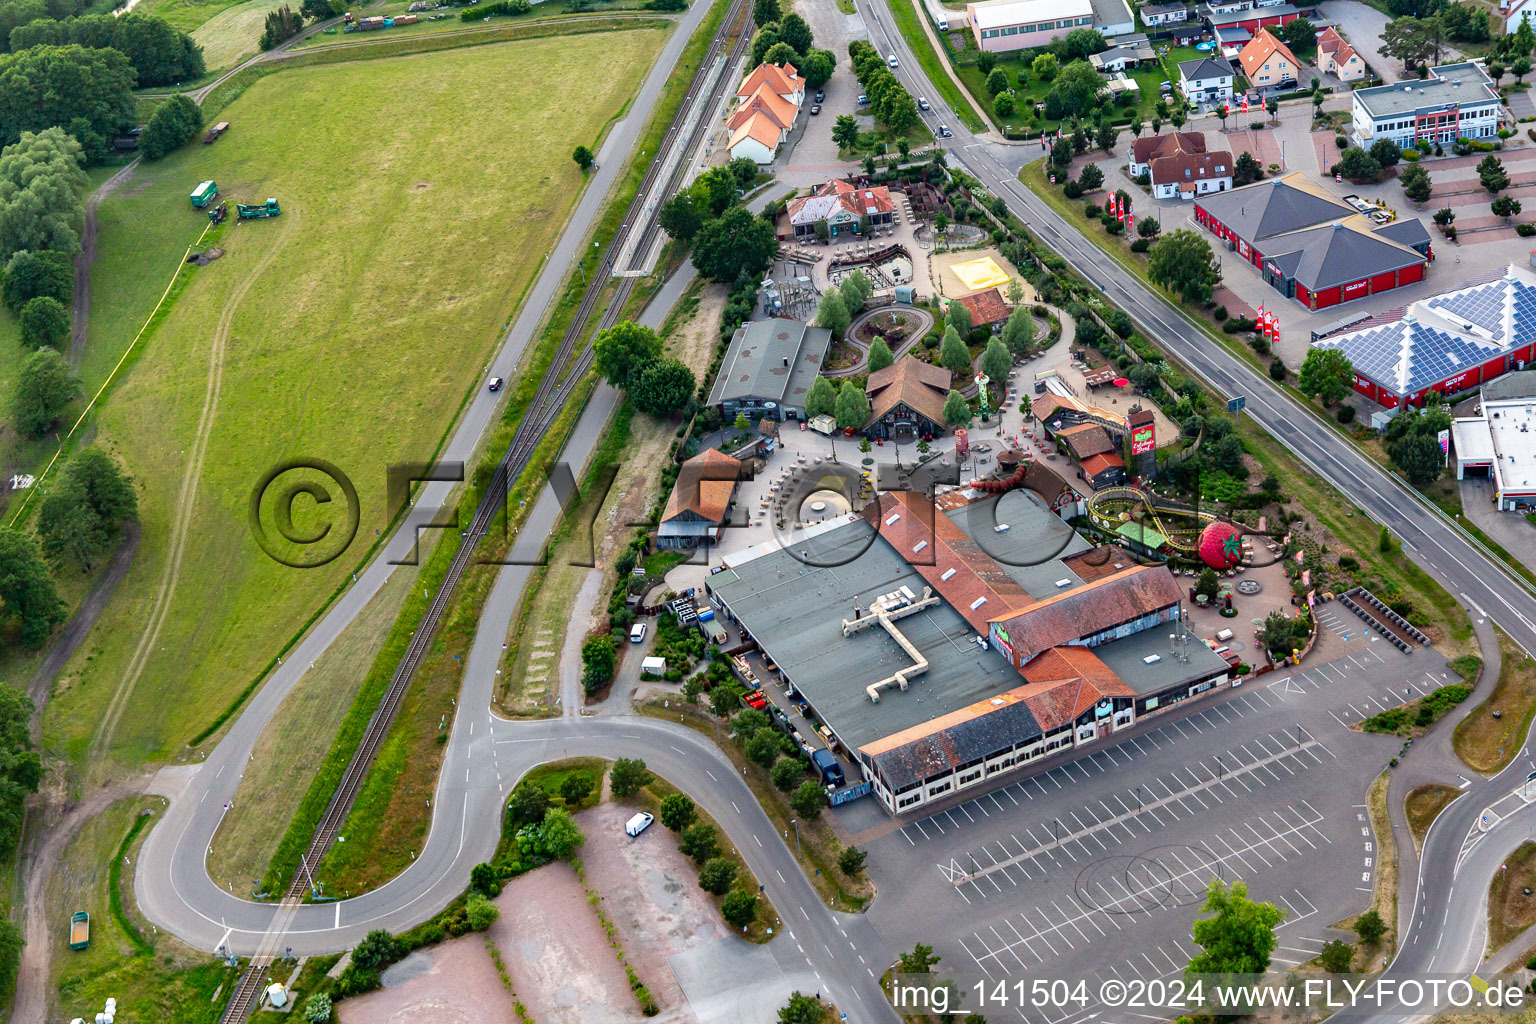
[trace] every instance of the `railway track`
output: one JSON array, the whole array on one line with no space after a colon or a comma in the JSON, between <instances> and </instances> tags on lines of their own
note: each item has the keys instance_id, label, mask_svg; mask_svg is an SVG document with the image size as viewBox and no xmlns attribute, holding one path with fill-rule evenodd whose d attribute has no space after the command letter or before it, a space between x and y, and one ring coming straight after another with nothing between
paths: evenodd
<instances>
[{"instance_id":1,"label":"railway track","mask_svg":"<svg viewBox=\"0 0 1536 1024\"><path fill-rule=\"evenodd\" d=\"M324 859L351 808L417 670L465 572L473 565L476 549L503 506L512 483L516 481L568 399L571 387L592 366L593 350L589 343L576 352L611 278L595 274L507 450L496 469L444 579L432 599L321 820L286 891L285 899L300 899L311 881L311 871ZM693 107L714 63L723 57L733 63L747 47L750 38L744 30L749 0L734 0L669 129L669 143L676 145L675 135ZM639 227L641 247L652 245L660 229L655 215L647 215L646 197L658 195L655 187L662 163L660 150L653 160L608 249L611 254L621 250L631 231ZM634 292L636 278L622 278L598 323L598 330L614 325ZM711 122L705 110L685 143L691 153ZM682 160L664 187L669 195L687 169L688 160ZM730 76L722 73L706 102L716 103Z\"/></svg>"}]
</instances>

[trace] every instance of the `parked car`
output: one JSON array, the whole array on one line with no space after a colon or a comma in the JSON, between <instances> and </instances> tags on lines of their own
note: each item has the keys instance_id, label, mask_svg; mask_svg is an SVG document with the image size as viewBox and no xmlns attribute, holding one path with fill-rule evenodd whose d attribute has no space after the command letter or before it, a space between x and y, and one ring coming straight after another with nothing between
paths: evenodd
<instances>
[{"instance_id":1,"label":"parked car","mask_svg":"<svg viewBox=\"0 0 1536 1024\"><path fill-rule=\"evenodd\" d=\"M932 108L925 97L918 97L917 104L920 110L924 111L928 111Z\"/></svg>"},{"instance_id":2,"label":"parked car","mask_svg":"<svg viewBox=\"0 0 1536 1024\"><path fill-rule=\"evenodd\" d=\"M504 383L504 378L498 376L494 376L488 380L488 390L492 392L496 392L500 390Z\"/></svg>"},{"instance_id":3,"label":"parked car","mask_svg":"<svg viewBox=\"0 0 1536 1024\"><path fill-rule=\"evenodd\" d=\"M821 110L821 106L818 102L818 104L813 104L810 108L810 114L814 116L819 114Z\"/></svg>"},{"instance_id":4,"label":"parked car","mask_svg":"<svg viewBox=\"0 0 1536 1024\"><path fill-rule=\"evenodd\" d=\"M626 834L632 837L637 837L647 828L651 825L654 819L651 814L644 812L638 812L627 821L625 827Z\"/></svg>"},{"instance_id":5,"label":"parked car","mask_svg":"<svg viewBox=\"0 0 1536 1024\"><path fill-rule=\"evenodd\" d=\"M640 643L644 641L647 631L647 624L643 622L636 622L631 627L629 635L631 643Z\"/></svg>"},{"instance_id":6,"label":"parked car","mask_svg":"<svg viewBox=\"0 0 1536 1024\"><path fill-rule=\"evenodd\" d=\"M824 101L824 90L817 90L815 94L815 102L819 104Z\"/></svg>"},{"instance_id":7,"label":"parked car","mask_svg":"<svg viewBox=\"0 0 1536 1024\"><path fill-rule=\"evenodd\" d=\"M857 101L858 105L864 106L869 104L869 100L866 94L859 94Z\"/></svg>"}]
</instances>

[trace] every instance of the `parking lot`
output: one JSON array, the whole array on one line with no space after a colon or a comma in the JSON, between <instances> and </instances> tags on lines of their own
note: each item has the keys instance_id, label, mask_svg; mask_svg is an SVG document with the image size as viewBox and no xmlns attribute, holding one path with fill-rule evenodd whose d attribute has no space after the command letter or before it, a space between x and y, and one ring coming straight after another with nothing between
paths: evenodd
<instances>
[{"instance_id":1,"label":"parking lot","mask_svg":"<svg viewBox=\"0 0 1536 1024\"><path fill-rule=\"evenodd\" d=\"M1452 682L1443 658L1430 648L1403 655L1342 609L1330 606L1320 654L1302 668L1276 673L1149 722L1108 747L867 839L870 866L882 888L902 887L902 904L878 900L870 912L872 923L895 949L931 943L952 969L1004 979L1074 976L1088 946L1099 978L1148 979L1179 974L1194 953L1189 931L1211 879L1246 882L1251 894L1286 910L1275 965L1290 966L1315 958L1335 923L1364 909L1374 886L1376 850L1365 806L1367 788L1401 746L1402 739L1353 731L1358 720ZM1137 1019L1109 1012L1098 1019Z\"/></svg>"}]
</instances>

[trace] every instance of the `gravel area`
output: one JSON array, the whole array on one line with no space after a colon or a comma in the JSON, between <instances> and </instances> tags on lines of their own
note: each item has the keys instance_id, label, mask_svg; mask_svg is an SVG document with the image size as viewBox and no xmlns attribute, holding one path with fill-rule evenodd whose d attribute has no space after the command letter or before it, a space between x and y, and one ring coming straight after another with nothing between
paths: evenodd
<instances>
[{"instance_id":1,"label":"gravel area","mask_svg":"<svg viewBox=\"0 0 1536 1024\"><path fill-rule=\"evenodd\" d=\"M661 1006L670 1008L683 1002L683 995L667 959L677 954L727 936L727 929L709 896L698 885L694 863L678 850L673 835L658 823L634 840L624 834L623 825L634 810L619 802L607 802L576 816L588 838L582 854L589 885L604 894L602 907L620 931L628 957Z\"/></svg>"},{"instance_id":2,"label":"gravel area","mask_svg":"<svg viewBox=\"0 0 1536 1024\"><path fill-rule=\"evenodd\" d=\"M512 996L501 982L481 935L474 933L415 952L383 973L383 989L337 1003L337 1019L343 1024L413 1024L424 1020L436 1024L480 1024L485 1021L516 1021Z\"/></svg>"}]
</instances>

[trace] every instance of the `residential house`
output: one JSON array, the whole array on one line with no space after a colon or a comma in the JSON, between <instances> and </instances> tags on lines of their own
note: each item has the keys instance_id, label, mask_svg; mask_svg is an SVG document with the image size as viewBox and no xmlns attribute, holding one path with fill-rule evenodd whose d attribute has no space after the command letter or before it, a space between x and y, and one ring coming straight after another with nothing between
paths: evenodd
<instances>
[{"instance_id":1,"label":"residential house","mask_svg":"<svg viewBox=\"0 0 1536 1024\"><path fill-rule=\"evenodd\" d=\"M1187 100L1198 103L1215 103L1230 101L1237 72L1225 57L1201 57L1179 63L1180 90Z\"/></svg>"},{"instance_id":2,"label":"residential house","mask_svg":"<svg viewBox=\"0 0 1536 1024\"><path fill-rule=\"evenodd\" d=\"M706 404L717 409L727 424L743 414L750 419L803 420L805 397L819 373L832 337L830 330L787 319L771 319L751 322L735 330Z\"/></svg>"},{"instance_id":3,"label":"residential house","mask_svg":"<svg viewBox=\"0 0 1536 1024\"><path fill-rule=\"evenodd\" d=\"M1317 35L1318 67L1324 74L1330 74L1344 82L1358 81L1367 77L1369 70L1363 59L1333 27L1329 26Z\"/></svg>"},{"instance_id":4,"label":"residential house","mask_svg":"<svg viewBox=\"0 0 1536 1024\"><path fill-rule=\"evenodd\" d=\"M985 51L1002 52L1046 46L1075 28L1095 26L1095 10L1091 0L983 0L967 4L967 20L978 48Z\"/></svg>"},{"instance_id":5,"label":"residential house","mask_svg":"<svg viewBox=\"0 0 1536 1024\"><path fill-rule=\"evenodd\" d=\"M693 548L702 544L717 545L720 531L728 517L730 505L742 465L739 460L716 449L706 449L683 463L662 515L657 534L657 546L663 548Z\"/></svg>"},{"instance_id":6,"label":"residential house","mask_svg":"<svg viewBox=\"0 0 1536 1024\"><path fill-rule=\"evenodd\" d=\"M1511 35L1515 33L1522 22L1530 20L1536 12L1536 0L1513 0L1503 12L1505 28L1504 34Z\"/></svg>"},{"instance_id":7,"label":"residential house","mask_svg":"<svg viewBox=\"0 0 1536 1024\"><path fill-rule=\"evenodd\" d=\"M804 98L804 80L793 65L786 63L782 66L765 63L754 69L744 80L737 94L738 104L727 122L728 139L727 148L732 158L749 158L761 165L770 164L794 125Z\"/></svg>"},{"instance_id":8,"label":"residential house","mask_svg":"<svg viewBox=\"0 0 1536 1024\"><path fill-rule=\"evenodd\" d=\"M1415 79L1353 91L1353 138L1357 145L1367 148L1380 138L1387 138L1402 149L1414 146L1419 139L1447 146L1459 138L1482 139L1496 137L1499 125L1501 101L1490 77L1479 62L1469 61L1430 68L1426 79Z\"/></svg>"},{"instance_id":9,"label":"residential house","mask_svg":"<svg viewBox=\"0 0 1536 1024\"><path fill-rule=\"evenodd\" d=\"M1143 35L1139 41L1122 42L1100 53L1090 55L1089 62L1098 72L1121 72L1156 60L1156 54Z\"/></svg>"},{"instance_id":10,"label":"residential house","mask_svg":"<svg viewBox=\"0 0 1536 1024\"><path fill-rule=\"evenodd\" d=\"M1128 0L1091 0L1093 15L1093 23L1092 27L1108 39L1129 35L1135 32L1135 19Z\"/></svg>"},{"instance_id":11,"label":"residential house","mask_svg":"<svg viewBox=\"0 0 1536 1024\"><path fill-rule=\"evenodd\" d=\"M1140 137L1135 138L1129 151L1128 170L1133 178L1150 173L1151 160L1177 152L1192 153L1205 153L1207 140L1202 132L1174 132L1168 134Z\"/></svg>"},{"instance_id":12,"label":"residential house","mask_svg":"<svg viewBox=\"0 0 1536 1024\"><path fill-rule=\"evenodd\" d=\"M906 355L890 366L869 374L866 385L872 413L863 430L870 437L893 439L931 438L945 432L943 408L950 387L951 375L949 370L929 364L911 355Z\"/></svg>"},{"instance_id":13,"label":"residential house","mask_svg":"<svg viewBox=\"0 0 1536 1024\"><path fill-rule=\"evenodd\" d=\"M870 227L888 227L893 223L895 204L886 186L856 186L844 180L833 180L813 189L810 195L790 199L778 224L777 233L781 239L804 239L814 237L817 222L825 221L829 238L859 233L866 221Z\"/></svg>"},{"instance_id":14,"label":"residential house","mask_svg":"<svg viewBox=\"0 0 1536 1024\"><path fill-rule=\"evenodd\" d=\"M1288 48L1266 28L1261 28L1239 53L1238 58L1249 84L1263 96L1294 88L1300 78L1304 66Z\"/></svg>"},{"instance_id":15,"label":"residential house","mask_svg":"<svg viewBox=\"0 0 1536 1024\"><path fill-rule=\"evenodd\" d=\"M1189 8L1183 3L1155 3L1144 5L1138 9L1144 24L1150 27L1157 27L1187 22L1189 15Z\"/></svg>"},{"instance_id":16,"label":"residential house","mask_svg":"<svg viewBox=\"0 0 1536 1024\"><path fill-rule=\"evenodd\" d=\"M1234 155L1227 151L1188 153L1176 150L1172 153L1154 158L1150 165L1150 181L1154 196L1160 199L1177 198L1188 201L1206 193L1226 191L1232 189L1235 160Z\"/></svg>"}]
</instances>

